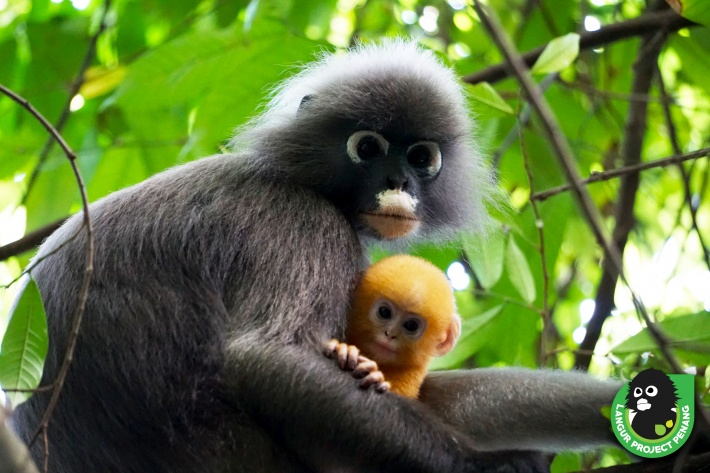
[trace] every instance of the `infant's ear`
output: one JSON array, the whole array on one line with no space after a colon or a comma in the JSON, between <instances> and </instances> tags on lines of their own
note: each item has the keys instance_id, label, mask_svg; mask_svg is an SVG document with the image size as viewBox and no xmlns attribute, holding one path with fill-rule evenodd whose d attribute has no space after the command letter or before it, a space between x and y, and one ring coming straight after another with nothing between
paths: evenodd
<instances>
[{"instance_id":1,"label":"infant's ear","mask_svg":"<svg viewBox=\"0 0 710 473\"><path fill-rule=\"evenodd\" d=\"M446 331L446 338L436 346L434 356L440 357L450 352L454 347L461 331L461 317L456 313L454 313L451 319L451 321Z\"/></svg>"}]
</instances>

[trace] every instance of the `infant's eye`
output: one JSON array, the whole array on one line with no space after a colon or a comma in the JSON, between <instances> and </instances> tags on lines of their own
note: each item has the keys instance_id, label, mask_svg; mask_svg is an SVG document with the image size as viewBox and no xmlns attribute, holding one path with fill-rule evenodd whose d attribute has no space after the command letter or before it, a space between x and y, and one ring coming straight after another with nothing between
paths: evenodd
<instances>
[{"instance_id":1,"label":"infant's eye","mask_svg":"<svg viewBox=\"0 0 710 473\"><path fill-rule=\"evenodd\" d=\"M389 320L392 316L392 312L390 308L386 306L380 306L378 310L378 315L383 319Z\"/></svg>"},{"instance_id":2,"label":"infant's eye","mask_svg":"<svg viewBox=\"0 0 710 473\"><path fill-rule=\"evenodd\" d=\"M414 333L419 329L420 325L418 321L414 320L408 320L403 324L403 328L407 331L413 333Z\"/></svg>"}]
</instances>

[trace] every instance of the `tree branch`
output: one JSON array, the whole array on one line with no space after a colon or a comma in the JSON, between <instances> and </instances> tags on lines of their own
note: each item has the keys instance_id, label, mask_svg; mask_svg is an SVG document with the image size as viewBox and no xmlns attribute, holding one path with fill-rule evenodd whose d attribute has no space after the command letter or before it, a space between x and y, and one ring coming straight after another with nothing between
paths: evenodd
<instances>
[{"instance_id":1,"label":"tree branch","mask_svg":"<svg viewBox=\"0 0 710 473\"><path fill-rule=\"evenodd\" d=\"M693 198L690 185L691 173L686 171L682 164L678 164L677 166L682 178L685 202L690 212L691 218L691 225L697 236L706 265L710 270L710 251L699 228L697 217L697 208L693 203ZM670 105L671 100L666 91L665 83L662 76L660 69L656 63L656 73L666 125L672 147L675 154L682 154L677 135L676 127L671 114ZM680 211L682 213L682 206Z\"/></svg>"},{"instance_id":2,"label":"tree branch","mask_svg":"<svg viewBox=\"0 0 710 473\"><path fill-rule=\"evenodd\" d=\"M680 155L675 155L653 161L620 167L620 168L591 174L589 178L580 181L579 183L585 185L590 183L606 181L616 178L646 170L655 168L664 167L704 157L710 155L710 148L705 148ZM540 201L572 189L572 184L566 184L533 194L531 198ZM2 248L0 248L1 255Z\"/></svg>"},{"instance_id":3,"label":"tree branch","mask_svg":"<svg viewBox=\"0 0 710 473\"><path fill-rule=\"evenodd\" d=\"M32 249L40 244L44 239L50 235L66 221L66 217L51 223L30 233L15 241L0 247L0 261L3 261L11 257L16 256Z\"/></svg>"},{"instance_id":4,"label":"tree branch","mask_svg":"<svg viewBox=\"0 0 710 473\"><path fill-rule=\"evenodd\" d=\"M616 285L621 270L605 255L602 265L602 276L597 289L594 312L587 325L586 334L579 348L584 351L593 352L600 336L602 327L615 305L614 301ZM612 236L613 244L621 259L630 232L635 224L634 207L640 178L638 171L622 175L618 199L615 206L615 226ZM640 164L645 133L648 102L637 101L629 104L621 153L627 166L634 166ZM656 64L663 42L661 37L656 34L644 36L640 44L636 60L633 66L632 94L649 95L656 68ZM577 369L588 370L592 355L581 353L576 356L575 365Z\"/></svg>"},{"instance_id":5,"label":"tree branch","mask_svg":"<svg viewBox=\"0 0 710 473\"><path fill-rule=\"evenodd\" d=\"M610 43L629 38L644 35L662 30L669 32L673 32L685 27L696 26L696 24L680 16L671 10L661 12L649 13L634 19L605 26L596 31L580 34L580 50L594 49ZM511 73L507 62L503 62L464 77L463 81L472 84L483 82L493 83L509 77ZM528 68L534 64L547 45L543 45L522 55L522 59Z\"/></svg>"},{"instance_id":6,"label":"tree branch","mask_svg":"<svg viewBox=\"0 0 710 473\"><path fill-rule=\"evenodd\" d=\"M85 74L94 59L96 51L96 46L98 39L107 27L107 16L110 9L111 0L106 0L98 29L90 39L88 46L81 65L74 79L69 86L68 97L58 119L53 127L59 132L63 129L70 115L70 106L73 99L78 93L85 80ZM45 144L40 152L38 162L28 180L26 191L22 199L21 205L24 204L35 183L41 169L44 164L55 141L54 137L50 137Z\"/></svg>"},{"instance_id":7,"label":"tree branch","mask_svg":"<svg viewBox=\"0 0 710 473\"><path fill-rule=\"evenodd\" d=\"M39 473L37 467L33 462L26 446L21 440L17 438L7 425L6 420L7 415L4 407L0 403L0 472L7 473Z\"/></svg>"},{"instance_id":8,"label":"tree branch","mask_svg":"<svg viewBox=\"0 0 710 473\"><path fill-rule=\"evenodd\" d=\"M24 108L43 125L50 135L60 145L68 159L78 185L81 197L83 209L83 224L87 237L86 259L84 275L72 321L70 333L64 358L57 377L53 383L54 389L41 423L37 431L30 442L31 446L39 433L46 430L48 424L64 384L68 370L71 364L89 291L89 286L93 272L94 244L93 228L90 217L88 197L84 183L76 162L76 155L60 134L43 115L38 112L28 101L0 84L0 91ZM47 454L45 450L45 460Z\"/></svg>"},{"instance_id":9,"label":"tree branch","mask_svg":"<svg viewBox=\"0 0 710 473\"><path fill-rule=\"evenodd\" d=\"M603 249L605 253L605 258L615 269L629 291L636 309L645 322L651 335L658 345L661 352L671 366L674 372L681 372L681 366L669 350L665 336L653 322L647 312L642 302L633 291L623 273L623 262L616 247L610 244L605 235L603 229L597 209L594 205L586 188L580 184L580 178L574 161L572 152L562 133L555 117L540 91L530 77L530 73L521 57L504 33L498 21L493 12L488 15L478 0L474 0L474 6L482 22L492 36L496 44L514 70L519 83L541 119L542 123L557 157L570 183L572 183L575 196L588 223L598 243Z\"/></svg>"}]
</instances>

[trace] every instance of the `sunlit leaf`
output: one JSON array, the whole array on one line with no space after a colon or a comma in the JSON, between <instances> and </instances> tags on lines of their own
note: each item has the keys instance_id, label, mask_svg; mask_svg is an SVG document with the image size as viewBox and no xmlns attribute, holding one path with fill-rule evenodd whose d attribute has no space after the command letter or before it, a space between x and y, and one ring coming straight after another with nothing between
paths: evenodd
<instances>
[{"instance_id":1,"label":"sunlit leaf","mask_svg":"<svg viewBox=\"0 0 710 473\"><path fill-rule=\"evenodd\" d=\"M573 33L556 38L550 41L532 68L532 72L536 74L545 74L559 72L572 64L579 54L579 34Z\"/></svg>"},{"instance_id":2,"label":"sunlit leaf","mask_svg":"<svg viewBox=\"0 0 710 473\"><path fill-rule=\"evenodd\" d=\"M0 347L0 385L4 389L34 389L39 385L48 348L48 337L45 311L37 285L34 281L30 280L24 289L14 309L11 314L9 323ZM7 393L8 398L15 407L30 397L31 393L27 392L16 391Z\"/></svg>"},{"instance_id":3,"label":"sunlit leaf","mask_svg":"<svg viewBox=\"0 0 710 473\"><path fill-rule=\"evenodd\" d=\"M507 246L506 257L506 266L508 278L517 291L522 297L524 301L530 303L534 302L536 295L535 281L524 253L520 249L515 242L514 238L510 238Z\"/></svg>"},{"instance_id":4,"label":"sunlit leaf","mask_svg":"<svg viewBox=\"0 0 710 473\"><path fill-rule=\"evenodd\" d=\"M504 306L500 305L493 308L479 315L464 319L462 323L462 331L456 345L453 350L443 357L432 359L429 368L433 370L442 369L449 369L457 366L470 357L484 344L487 338L483 329L500 314Z\"/></svg>"},{"instance_id":5,"label":"sunlit leaf","mask_svg":"<svg viewBox=\"0 0 710 473\"><path fill-rule=\"evenodd\" d=\"M675 11L684 17L701 24L708 26L710 25L710 3L706 0L667 0L667 1Z\"/></svg>"},{"instance_id":6,"label":"sunlit leaf","mask_svg":"<svg viewBox=\"0 0 710 473\"><path fill-rule=\"evenodd\" d=\"M515 113L514 111L488 82L482 82L469 87L467 90L470 96L475 100L510 115Z\"/></svg>"},{"instance_id":7,"label":"sunlit leaf","mask_svg":"<svg viewBox=\"0 0 710 473\"><path fill-rule=\"evenodd\" d=\"M125 77L127 72L126 67L121 66L113 68L93 67L88 69L85 75L85 81L80 88L79 92L86 100L103 95L113 90L122 82Z\"/></svg>"},{"instance_id":8,"label":"sunlit leaf","mask_svg":"<svg viewBox=\"0 0 710 473\"><path fill-rule=\"evenodd\" d=\"M682 353L684 358L695 360L708 360L704 363L710 362L710 312L705 311L683 316L669 318L658 324L669 340L670 346ZM658 352L658 346L648 330L648 328L629 338L612 349L612 353L618 356L622 356L631 353Z\"/></svg>"},{"instance_id":9,"label":"sunlit leaf","mask_svg":"<svg viewBox=\"0 0 710 473\"><path fill-rule=\"evenodd\" d=\"M497 283L502 275L505 249L505 242L502 237L495 235L487 239L472 237L468 237L463 240L463 248L477 279L483 288L489 289Z\"/></svg>"}]
</instances>

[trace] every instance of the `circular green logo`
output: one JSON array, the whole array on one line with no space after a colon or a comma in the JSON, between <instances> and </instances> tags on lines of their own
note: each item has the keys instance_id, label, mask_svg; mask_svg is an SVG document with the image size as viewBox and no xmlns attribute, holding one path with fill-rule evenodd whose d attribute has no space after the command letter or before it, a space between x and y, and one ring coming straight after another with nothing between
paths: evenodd
<instances>
[{"instance_id":1,"label":"circular green logo","mask_svg":"<svg viewBox=\"0 0 710 473\"><path fill-rule=\"evenodd\" d=\"M694 418L694 380L692 375L667 375L659 370L651 368L641 372L618 392L614 400L610 416L613 430L621 445L636 455L648 458L664 457L678 450L686 441L692 429Z\"/></svg>"}]
</instances>

